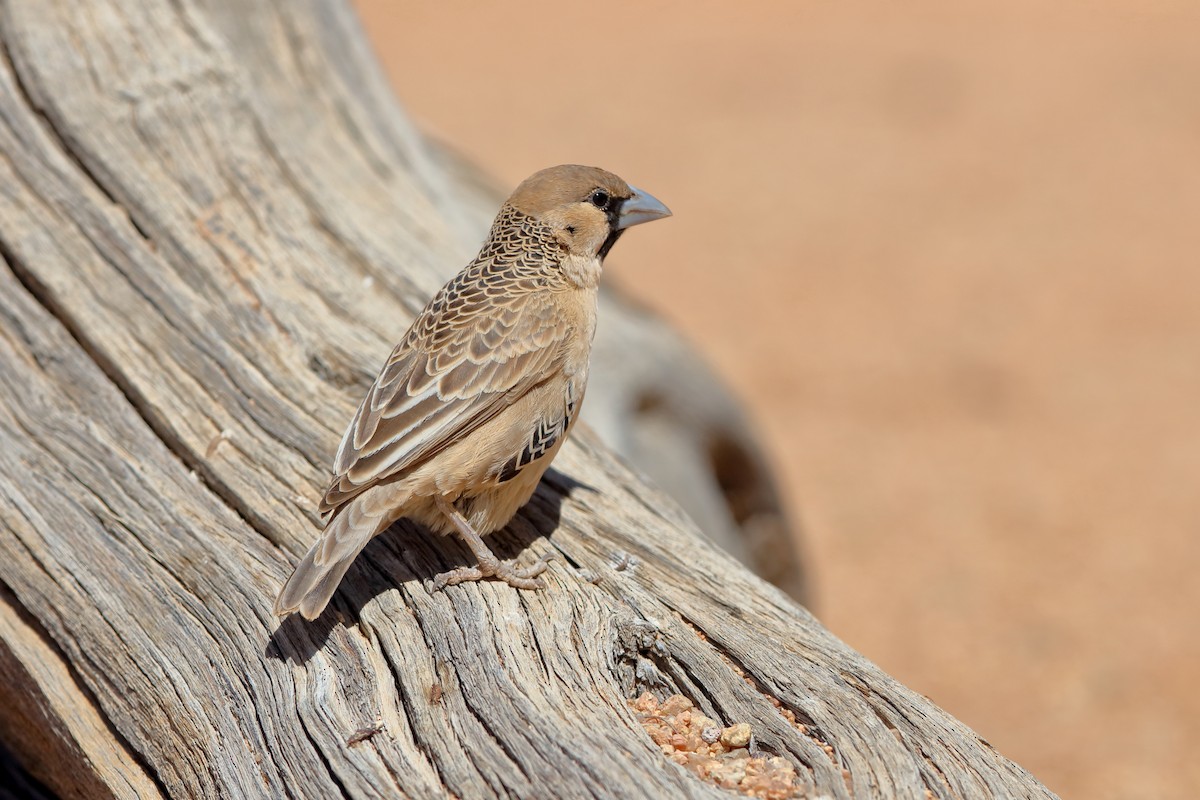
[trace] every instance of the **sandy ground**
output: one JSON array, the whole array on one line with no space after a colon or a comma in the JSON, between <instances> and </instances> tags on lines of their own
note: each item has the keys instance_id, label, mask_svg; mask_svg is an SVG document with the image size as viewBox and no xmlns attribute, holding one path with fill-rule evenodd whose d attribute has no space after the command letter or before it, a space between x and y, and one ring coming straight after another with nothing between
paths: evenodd
<instances>
[{"instance_id":1,"label":"sandy ground","mask_svg":"<svg viewBox=\"0 0 1200 800\"><path fill-rule=\"evenodd\" d=\"M685 330L752 409L806 531L820 617L833 631L903 681L958 716L1066 798L1191 798L1199 795L1200 673L1200 198L1200 7L1149 2L934 2L548 3L401 3L359 0L366 25L403 101L421 126L459 147L508 185L550 163L579 162L606 166L664 199L677 216L628 236L613 255L608 274Z\"/></svg>"}]
</instances>

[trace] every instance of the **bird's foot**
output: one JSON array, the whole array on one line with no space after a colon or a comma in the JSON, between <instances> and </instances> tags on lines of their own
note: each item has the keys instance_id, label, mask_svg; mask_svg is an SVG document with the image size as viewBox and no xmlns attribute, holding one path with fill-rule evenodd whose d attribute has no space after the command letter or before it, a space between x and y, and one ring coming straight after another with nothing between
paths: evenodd
<instances>
[{"instance_id":1,"label":"bird's foot","mask_svg":"<svg viewBox=\"0 0 1200 800\"><path fill-rule=\"evenodd\" d=\"M549 561L553 560L554 554L546 554L540 556L530 567L518 568L511 562L501 562L495 576L496 578L504 581L514 587L534 590L546 588L545 580L537 577L547 569Z\"/></svg>"},{"instance_id":2,"label":"bird's foot","mask_svg":"<svg viewBox=\"0 0 1200 800\"><path fill-rule=\"evenodd\" d=\"M515 588L532 590L545 589L545 581L537 577L547 569L548 562L554 558L553 553L540 556L536 562L528 567L516 567L514 562L496 560L484 561L477 567L460 567L437 575L426 583L427 590L431 593L441 590L448 586L491 578L501 580Z\"/></svg>"}]
</instances>

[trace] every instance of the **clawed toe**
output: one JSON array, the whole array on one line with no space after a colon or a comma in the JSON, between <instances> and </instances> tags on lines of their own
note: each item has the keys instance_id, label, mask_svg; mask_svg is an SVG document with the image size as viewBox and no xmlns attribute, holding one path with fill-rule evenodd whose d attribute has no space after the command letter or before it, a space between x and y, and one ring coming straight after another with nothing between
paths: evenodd
<instances>
[{"instance_id":1,"label":"clawed toe","mask_svg":"<svg viewBox=\"0 0 1200 800\"><path fill-rule=\"evenodd\" d=\"M478 581L486 577L483 571L477 567L461 567L436 575L432 580L426 581L425 587L430 594L440 591L448 586L454 585L464 582Z\"/></svg>"},{"instance_id":2,"label":"clawed toe","mask_svg":"<svg viewBox=\"0 0 1200 800\"><path fill-rule=\"evenodd\" d=\"M545 581L537 577L547 569L549 561L553 559L553 554L538 557L537 561L528 567L518 568L511 562L501 562L495 573L495 577L517 588L528 589L542 589L546 586Z\"/></svg>"},{"instance_id":3,"label":"clawed toe","mask_svg":"<svg viewBox=\"0 0 1200 800\"><path fill-rule=\"evenodd\" d=\"M540 560L528 568L516 568L507 562L501 564L494 577L516 588L534 590L546 588L545 581L535 576L544 572L547 564Z\"/></svg>"},{"instance_id":4,"label":"clawed toe","mask_svg":"<svg viewBox=\"0 0 1200 800\"><path fill-rule=\"evenodd\" d=\"M545 589L546 585L544 580L537 577L547 570L548 562L556 557L552 553L538 557L537 561L527 567L518 567L511 561L495 562L495 566L487 565L480 567L461 567L436 575L433 579L426 582L426 588L431 594L452 585L492 578L502 581L515 588L531 590Z\"/></svg>"},{"instance_id":5,"label":"clawed toe","mask_svg":"<svg viewBox=\"0 0 1200 800\"><path fill-rule=\"evenodd\" d=\"M548 567L549 562L554 558L554 554L548 554L539 557L531 566L523 568L518 568L514 566L513 562L506 562L501 564L501 569L497 574L498 578L500 575L500 571L507 571L512 575L519 578L533 578L543 573Z\"/></svg>"}]
</instances>

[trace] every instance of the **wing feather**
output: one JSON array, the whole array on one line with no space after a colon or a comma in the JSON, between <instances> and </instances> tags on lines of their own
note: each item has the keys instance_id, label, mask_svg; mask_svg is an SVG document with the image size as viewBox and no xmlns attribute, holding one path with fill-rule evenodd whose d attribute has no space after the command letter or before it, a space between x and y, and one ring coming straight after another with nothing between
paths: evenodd
<instances>
[{"instance_id":1,"label":"wing feather","mask_svg":"<svg viewBox=\"0 0 1200 800\"><path fill-rule=\"evenodd\" d=\"M487 290L457 292L453 282L431 301L390 356L347 429L335 459L335 476L321 504L321 513L330 514L359 493L383 481L394 479L416 468L502 411L561 366L565 342L573 330L551 291L535 286L520 286L501 301L487 297Z\"/></svg>"}]
</instances>

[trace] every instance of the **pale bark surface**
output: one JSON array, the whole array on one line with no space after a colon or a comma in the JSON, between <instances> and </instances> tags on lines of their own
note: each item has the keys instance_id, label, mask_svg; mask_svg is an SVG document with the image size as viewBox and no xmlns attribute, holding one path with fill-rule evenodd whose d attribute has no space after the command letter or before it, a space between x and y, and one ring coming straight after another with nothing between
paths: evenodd
<instances>
[{"instance_id":1,"label":"pale bark surface","mask_svg":"<svg viewBox=\"0 0 1200 800\"><path fill-rule=\"evenodd\" d=\"M558 551L545 592L530 593L487 582L428 595L420 581L468 558L465 549L403 525L370 545L322 621L277 623L269 612L274 593L316 533L314 509L335 443L365 383L413 313L475 245L487 194L467 184L412 130L381 79L348 7L336 2L5 1L0 6L0 612L0 736L41 780L62 795L83 797L394 796L718 797L726 794L662 759L625 704L636 691L682 692L718 721L751 723L759 746L794 761L811 795L905 797L1053 796L961 724L844 646L792 601L707 542L673 502L638 479L589 434L575 436L529 506L497 541L504 554ZM777 706L793 710L806 732L787 723Z\"/></svg>"}]
</instances>

